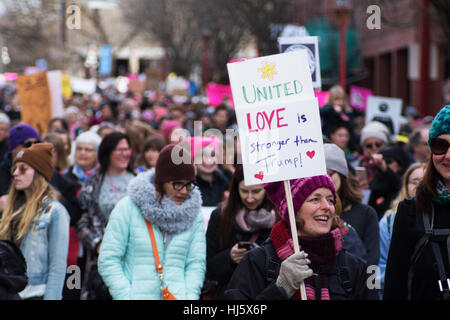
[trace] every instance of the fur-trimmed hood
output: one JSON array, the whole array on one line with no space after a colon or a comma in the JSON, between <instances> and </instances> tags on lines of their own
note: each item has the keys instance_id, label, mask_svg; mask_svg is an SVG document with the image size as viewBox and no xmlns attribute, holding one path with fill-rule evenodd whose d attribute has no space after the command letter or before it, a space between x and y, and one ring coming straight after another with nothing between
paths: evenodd
<instances>
[{"instance_id":1,"label":"fur-trimmed hood","mask_svg":"<svg viewBox=\"0 0 450 320\"><path fill-rule=\"evenodd\" d=\"M164 196L161 202L157 201L157 193L154 182L154 170L141 173L131 180L128 186L127 193L131 200L139 207L142 214L146 220L159 227L161 231L173 234L181 232L189 229L200 212L201 204L202 203L200 191L196 188L192 189L187 199L180 205L175 204L169 197Z\"/></svg>"}]
</instances>

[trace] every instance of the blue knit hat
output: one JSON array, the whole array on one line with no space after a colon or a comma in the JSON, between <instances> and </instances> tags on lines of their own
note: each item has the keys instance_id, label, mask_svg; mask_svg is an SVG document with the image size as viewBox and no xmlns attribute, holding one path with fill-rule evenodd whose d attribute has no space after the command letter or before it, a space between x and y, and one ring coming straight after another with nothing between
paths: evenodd
<instances>
[{"instance_id":1,"label":"blue knit hat","mask_svg":"<svg viewBox=\"0 0 450 320\"><path fill-rule=\"evenodd\" d=\"M428 145L430 145L430 143L431 139L435 138L443 134L450 134L450 105L447 105L441 109L434 119L432 123L431 127L429 131Z\"/></svg>"},{"instance_id":2,"label":"blue knit hat","mask_svg":"<svg viewBox=\"0 0 450 320\"><path fill-rule=\"evenodd\" d=\"M38 133L32 126L25 124L19 124L11 128L9 135L9 151L13 150L20 144L31 138L36 138L34 139L40 140L40 137Z\"/></svg>"}]
</instances>

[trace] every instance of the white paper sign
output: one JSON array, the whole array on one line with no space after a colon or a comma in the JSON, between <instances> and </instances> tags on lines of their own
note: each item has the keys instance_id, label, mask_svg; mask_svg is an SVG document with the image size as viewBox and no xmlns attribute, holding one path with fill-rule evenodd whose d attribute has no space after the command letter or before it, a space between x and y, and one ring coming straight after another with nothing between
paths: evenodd
<instances>
[{"instance_id":1,"label":"white paper sign","mask_svg":"<svg viewBox=\"0 0 450 320\"><path fill-rule=\"evenodd\" d=\"M322 140L321 126L318 102L314 94L305 50L258 58L236 63L228 64L229 73L238 124L245 183L249 185L294 179L304 177L326 174L326 168Z\"/></svg>"},{"instance_id":2,"label":"white paper sign","mask_svg":"<svg viewBox=\"0 0 450 320\"><path fill-rule=\"evenodd\" d=\"M374 96L369 96L367 100L366 119L366 123L375 120L382 122L388 127L393 135L397 135L399 132L402 107L402 99L386 97Z\"/></svg>"},{"instance_id":3,"label":"white paper sign","mask_svg":"<svg viewBox=\"0 0 450 320\"><path fill-rule=\"evenodd\" d=\"M62 90L62 76L61 71L57 70L53 71L47 71L47 78L50 90L51 99L52 105L52 117L55 118L64 116L64 108Z\"/></svg>"},{"instance_id":4,"label":"white paper sign","mask_svg":"<svg viewBox=\"0 0 450 320\"><path fill-rule=\"evenodd\" d=\"M321 79L320 64L319 53L318 36L308 36L306 37L282 37L278 38L279 47L280 53L289 52L300 50L305 50L307 54L308 58L308 62L312 79L313 87L316 88L321 88Z\"/></svg>"},{"instance_id":5,"label":"white paper sign","mask_svg":"<svg viewBox=\"0 0 450 320\"><path fill-rule=\"evenodd\" d=\"M307 61L307 56L305 51L296 51L294 52L273 55L227 64L230 78L230 82L235 106L257 106L261 104L266 104L277 103L281 101L296 101L300 99L307 99L314 98L314 91Z\"/></svg>"},{"instance_id":6,"label":"white paper sign","mask_svg":"<svg viewBox=\"0 0 450 320\"><path fill-rule=\"evenodd\" d=\"M74 92L86 94L94 94L96 90L96 86L97 82L95 79L85 79L81 78L71 77L71 81L72 91Z\"/></svg>"}]
</instances>

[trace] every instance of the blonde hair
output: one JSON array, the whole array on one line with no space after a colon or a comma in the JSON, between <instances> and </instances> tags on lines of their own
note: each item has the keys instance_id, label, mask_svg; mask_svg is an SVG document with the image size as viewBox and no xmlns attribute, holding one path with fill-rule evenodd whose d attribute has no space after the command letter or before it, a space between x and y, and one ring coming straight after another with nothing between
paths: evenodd
<instances>
[{"instance_id":1,"label":"blonde hair","mask_svg":"<svg viewBox=\"0 0 450 320\"><path fill-rule=\"evenodd\" d=\"M390 207L385 213L386 216L391 214L397 211L398 206L400 202L404 200L408 195L408 183L409 178L414 171L420 168L425 169L426 164L424 163L413 163L413 164L409 166L407 170L403 176L401 189L400 190L397 196L393 201Z\"/></svg>"},{"instance_id":2,"label":"blonde hair","mask_svg":"<svg viewBox=\"0 0 450 320\"><path fill-rule=\"evenodd\" d=\"M347 95L343 88L339 85L335 85L330 88L328 92L329 92L328 100L327 104L329 104L333 105L335 100L340 98L343 99L344 103L343 107L343 111L349 111L352 109L351 108L348 101Z\"/></svg>"},{"instance_id":3,"label":"blonde hair","mask_svg":"<svg viewBox=\"0 0 450 320\"><path fill-rule=\"evenodd\" d=\"M7 240L11 240L12 234L12 227L13 221L17 220L18 222L14 241L20 241L25 237L31 224L33 224L33 228L44 205L44 200L59 200L59 194L47 181L42 175L35 171L33 180L30 186L30 196L26 198L25 203L18 208L14 207L22 197L25 197L24 191L18 190L12 185L9 192L6 208L4 209L2 217L0 221L0 239Z\"/></svg>"}]
</instances>

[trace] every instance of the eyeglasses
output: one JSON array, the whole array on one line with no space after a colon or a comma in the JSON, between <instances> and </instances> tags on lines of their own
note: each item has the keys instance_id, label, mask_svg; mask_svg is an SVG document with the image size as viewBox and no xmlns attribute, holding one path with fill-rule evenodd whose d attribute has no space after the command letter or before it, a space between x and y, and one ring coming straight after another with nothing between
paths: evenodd
<instances>
[{"instance_id":1,"label":"eyeglasses","mask_svg":"<svg viewBox=\"0 0 450 320\"><path fill-rule=\"evenodd\" d=\"M447 140L439 138L434 138L430 140L430 148L431 152L435 155L441 155L446 154L450 145L450 144Z\"/></svg>"},{"instance_id":2,"label":"eyeglasses","mask_svg":"<svg viewBox=\"0 0 450 320\"><path fill-rule=\"evenodd\" d=\"M184 188L186 187L186 189L189 193L195 186L195 184L191 182L185 184L181 182L171 182L172 186L176 191L180 191Z\"/></svg>"},{"instance_id":3,"label":"eyeglasses","mask_svg":"<svg viewBox=\"0 0 450 320\"><path fill-rule=\"evenodd\" d=\"M34 144L40 143L42 141L38 140L34 140L36 141L25 141L19 144L25 148L29 148L30 147Z\"/></svg>"},{"instance_id":4,"label":"eyeglasses","mask_svg":"<svg viewBox=\"0 0 450 320\"><path fill-rule=\"evenodd\" d=\"M28 169L28 167L22 164L21 164L17 166L13 166L11 170L11 174L12 176L17 169L18 169L20 174L24 174Z\"/></svg>"},{"instance_id":5,"label":"eyeglasses","mask_svg":"<svg viewBox=\"0 0 450 320\"><path fill-rule=\"evenodd\" d=\"M83 151L87 153L95 152L95 149L91 148L76 147L76 151L80 152L84 152Z\"/></svg>"},{"instance_id":6,"label":"eyeglasses","mask_svg":"<svg viewBox=\"0 0 450 320\"><path fill-rule=\"evenodd\" d=\"M125 153L131 151L131 148L117 148L113 150L114 152L121 153Z\"/></svg>"},{"instance_id":7,"label":"eyeglasses","mask_svg":"<svg viewBox=\"0 0 450 320\"><path fill-rule=\"evenodd\" d=\"M371 143L365 144L365 148L369 149L373 149L374 147L379 148L381 148L383 145L383 143L379 142L374 142L376 143Z\"/></svg>"}]
</instances>

